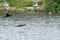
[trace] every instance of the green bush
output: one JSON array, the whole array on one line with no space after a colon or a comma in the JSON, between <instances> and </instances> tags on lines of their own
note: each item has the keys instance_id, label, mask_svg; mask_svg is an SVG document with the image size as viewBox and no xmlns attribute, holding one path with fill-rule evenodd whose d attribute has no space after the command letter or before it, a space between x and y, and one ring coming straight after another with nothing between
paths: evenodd
<instances>
[{"instance_id":1,"label":"green bush","mask_svg":"<svg viewBox=\"0 0 60 40\"><path fill-rule=\"evenodd\" d=\"M34 3L26 0L8 0L8 1L10 5L10 6L21 7L32 6L33 6Z\"/></svg>"}]
</instances>

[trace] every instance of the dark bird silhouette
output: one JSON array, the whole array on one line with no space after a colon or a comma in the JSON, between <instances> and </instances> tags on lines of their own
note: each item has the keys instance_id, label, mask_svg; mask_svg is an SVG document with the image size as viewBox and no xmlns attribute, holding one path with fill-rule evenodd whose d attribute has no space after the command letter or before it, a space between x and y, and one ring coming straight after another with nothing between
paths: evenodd
<instances>
[{"instance_id":1,"label":"dark bird silhouette","mask_svg":"<svg viewBox=\"0 0 60 40\"><path fill-rule=\"evenodd\" d=\"M13 16L11 15L8 13L7 12L5 17L8 17Z\"/></svg>"}]
</instances>

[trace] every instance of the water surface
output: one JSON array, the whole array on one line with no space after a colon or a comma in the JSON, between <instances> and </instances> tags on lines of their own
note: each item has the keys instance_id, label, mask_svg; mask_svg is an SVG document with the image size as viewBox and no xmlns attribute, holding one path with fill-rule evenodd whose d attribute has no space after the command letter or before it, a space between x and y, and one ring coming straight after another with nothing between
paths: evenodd
<instances>
[{"instance_id":1,"label":"water surface","mask_svg":"<svg viewBox=\"0 0 60 40\"><path fill-rule=\"evenodd\" d=\"M48 15L44 15L38 16L40 15L32 16L22 16L16 15L18 16L13 16L5 18L2 16L0 16L0 40L60 40L60 16L55 16L51 15L47 16ZM16 26L19 24L26 24L26 26L18 27Z\"/></svg>"}]
</instances>

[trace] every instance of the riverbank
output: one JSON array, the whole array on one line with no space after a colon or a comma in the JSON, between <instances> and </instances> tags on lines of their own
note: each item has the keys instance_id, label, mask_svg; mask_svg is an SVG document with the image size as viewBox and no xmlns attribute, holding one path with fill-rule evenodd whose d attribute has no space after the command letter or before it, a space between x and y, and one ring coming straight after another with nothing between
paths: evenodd
<instances>
[{"instance_id":1,"label":"riverbank","mask_svg":"<svg viewBox=\"0 0 60 40\"><path fill-rule=\"evenodd\" d=\"M37 16L46 15L51 15L49 14L45 12L10 12L10 14L14 15L17 16L15 15L24 16L32 16L39 15ZM52 15L60 15L60 11L59 13L53 13ZM0 17L2 15L5 15L4 11L3 13L0 13Z\"/></svg>"}]
</instances>

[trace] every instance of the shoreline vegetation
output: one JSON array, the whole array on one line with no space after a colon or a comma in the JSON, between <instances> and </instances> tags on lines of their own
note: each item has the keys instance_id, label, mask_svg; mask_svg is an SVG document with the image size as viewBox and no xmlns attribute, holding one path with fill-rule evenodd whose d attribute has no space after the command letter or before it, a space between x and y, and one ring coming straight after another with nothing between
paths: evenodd
<instances>
[{"instance_id":1,"label":"shoreline vegetation","mask_svg":"<svg viewBox=\"0 0 60 40\"><path fill-rule=\"evenodd\" d=\"M34 1L28 0L17 0L19 1L15 0L6 0L9 4L10 8L9 12L13 14L16 13L18 14L21 13L19 14L23 13L23 14L27 13L25 14L30 13L28 14L32 13L30 14L39 13L39 15L42 11L44 15L46 13L47 15L49 11L53 12L53 14L59 14L60 12L60 4L59 0L55 1L57 0L42 0L44 1L40 0L39 0L36 2L33 0ZM2 6L3 4L2 0L0 0L0 14L4 14L4 11ZM56 13L56 11L57 11L57 12Z\"/></svg>"}]
</instances>

